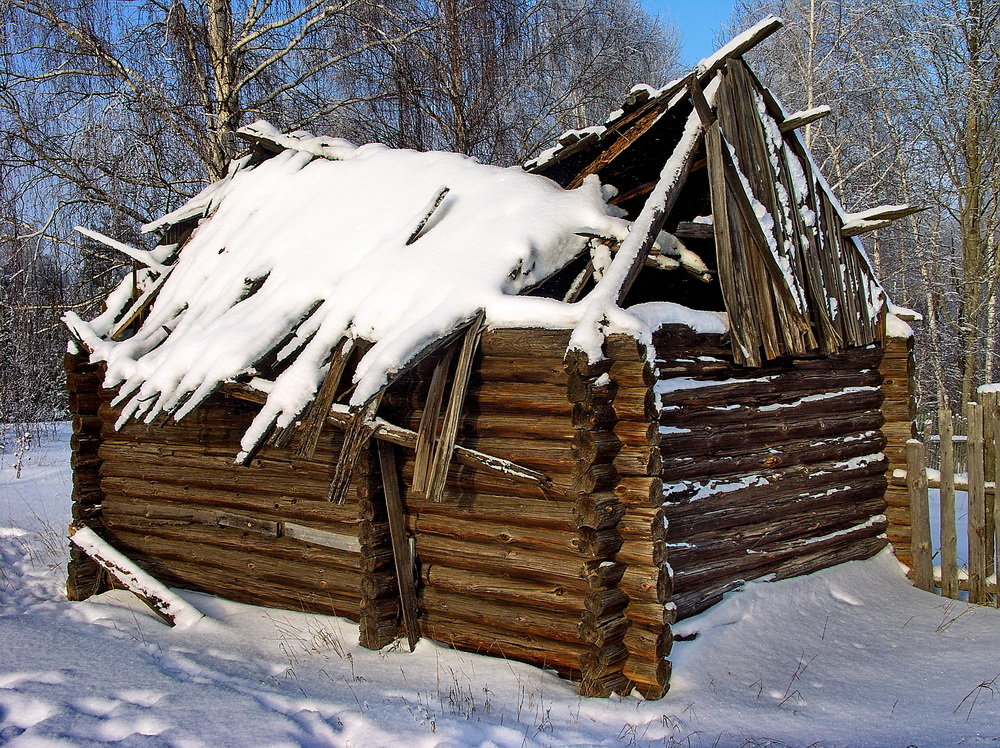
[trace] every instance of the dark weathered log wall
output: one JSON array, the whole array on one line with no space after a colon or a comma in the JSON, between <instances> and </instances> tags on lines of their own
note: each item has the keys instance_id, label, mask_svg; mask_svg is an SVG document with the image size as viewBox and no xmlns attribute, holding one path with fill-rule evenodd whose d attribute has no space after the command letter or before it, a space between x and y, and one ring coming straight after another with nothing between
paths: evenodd
<instances>
[{"instance_id":1,"label":"dark weathered log wall","mask_svg":"<svg viewBox=\"0 0 1000 748\"><path fill-rule=\"evenodd\" d=\"M884 493L886 489L880 364L883 352L877 347L849 349L831 357L770 363L760 368L733 367L728 338L720 335L694 335L686 328L671 325L654 336L660 381L657 385L668 561L673 573L672 599L680 619L702 611L747 580L773 575L776 579L805 573L848 560L870 557L885 545Z\"/></svg>"},{"instance_id":2,"label":"dark weathered log wall","mask_svg":"<svg viewBox=\"0 0 1000 748\"><path fill-rule=\"evenodd\" d=\"M67 353L64 359L73 429L71 440L71 463L73 470L72 513L73 521L86 524L98 530L101 526L101 507L104 497L101 485L99 448L101 443L101 423L97 414L100 405L102 372L98 365L90 364L86 355ZM83 600L108 588L108 582L101 568L75 545L70 544L70 557L67 581L67 595L70 600Z\"/></svg>"},{"instance_id":3,"label":"dark weathered log wall","mask_svg":"<svg viewBox=\"0 0 1000 748\"><path fill-rule=\"evenodd\" d=\"M147 425L132 423L118 432L112 427L119 413L108 405L109 392L99 413L103 428L100 450L103 498L102 535L164 583L218 595L246 603L341 615L362 622L362 639L390 641L395 632L379 637L379 620L362 620L363 598L395 600L391 587L396 577L380 578L378 573L391 567L391 555L376 552L389 536L379 521L385 515L371 509L371 461L365 461L355 480L347 503L338 507L326 499L340 436L334 432L324 434L313 460L295 459L293 450L262 449L248 468L233 465L240 437L254 415L256 407L218 395L181 422ZM321 531L314 538L307 530ZM394 619L394 608L385 615Z\"/></svg>"}]
</instances>

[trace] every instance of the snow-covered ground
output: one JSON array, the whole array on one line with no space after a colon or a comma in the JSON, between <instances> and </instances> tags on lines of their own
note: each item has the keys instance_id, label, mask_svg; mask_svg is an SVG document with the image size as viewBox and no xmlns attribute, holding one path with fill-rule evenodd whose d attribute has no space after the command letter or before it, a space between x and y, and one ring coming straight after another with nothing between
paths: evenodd
<instances>
[{"instance_id":1,"label":"snow-covered ground","mask_svg":"<svg viewBox=\"0 0 1000 748\"><path fill-rule=\"evenodd\" d=\"M69 504L68 431L60 425L56 439L29 452L19 479L15 479L9 447L0 469L0 746L83 746L113 743L124 746L537 746L558 745L775 746L923 746L1000 744L1000 612L942 599L910 588L891 555L784 582L754 584L678 630L700 636L675 645L673 689L662 701L580 699L571 684L530 666L453 651L422 640L412 655L400 647L374 653L357 647L357 626L343 620L247 606L186 592L182 596L209 616L190 627L170 629L126 593L108 593L81 603L66 602L63 591Z\"/></svg>"}]
</instances>

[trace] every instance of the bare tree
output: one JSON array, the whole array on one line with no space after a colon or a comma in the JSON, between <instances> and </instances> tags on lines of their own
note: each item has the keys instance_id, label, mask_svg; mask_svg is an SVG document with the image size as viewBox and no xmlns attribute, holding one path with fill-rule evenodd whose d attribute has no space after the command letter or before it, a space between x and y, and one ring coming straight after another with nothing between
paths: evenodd
<instances>
[{"instance_id":1,"label":"bare tree","mask_svg":"<svg viewBox=\"0 0 1000 748\"><path fill-rule=\"evenodd\" d=\"M434 0L423 7L426 30L397 45L382 47L352 61L345 86L370 102L354 109L352 128L366 138L418 149L443 149L468 153L490 163L516 163L539 151L565 130L600 122L635 82L660 82L677 70L678 44L675 32L649 16L632 0Z\"/></svg>"}]
</instances>

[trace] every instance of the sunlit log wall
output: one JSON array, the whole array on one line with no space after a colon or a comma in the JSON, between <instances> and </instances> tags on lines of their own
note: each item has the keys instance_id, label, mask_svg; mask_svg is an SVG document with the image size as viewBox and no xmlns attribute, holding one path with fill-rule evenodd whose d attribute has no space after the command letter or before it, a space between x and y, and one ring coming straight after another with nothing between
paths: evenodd
<instances>
[{"instance_id":1,"label":"sunlit log wall","mask_svg":"<svg viewBox=\"0 0 1000 748\"><path fill-rule=\"evenodd\" d=\"M911 521L908 490L905 486L893 485L891 475L893 470L906 470L906 442L914 436L914 422L915 416L913 342L912 337L887 337L885 341L885 352L880 368L883 378L882 388L885 399L883 407L886 422L883 428L887 441L885 453L888 460L887 477L889 484L886 492L888 527L888 535L898 560L912 566L911 541Z\"/></svg>"},{"instance_id":2,"label":"sunlit log wall","mask_svg":"<svg viewBox=\"0 0 1000 748\"><path fill-rule=\"evenodd\" d=\"M655 357L631 337L609 337L602 362L566 353L568 331L522 330L487 331L483 336L459 431L459 443L543 472L553 480L548 490L453 463L441 502L408 491L414 469L414 451L396 448L409 528L415 540L421 634L452 646L548 667L579 682L582 694L601 695L637 689L648 698L660 697L669 686L672 620L703 610L744 580L770 574L785 577L871 554L883 546L884 471L879 348L852 349L839 356L742 368L733 365L728 339L672 325L655 334ZM116 432L110 391L100 391L98 370L68 359L76 385L90 393L73 399L80 438L74 438L76 515L165 583L261 605L342 615L361 623L361 644L382 647L400 633L398 596L378 461L365 453L343 506L325 501L342 435L328 426L312 459L297 458L295 438L287 448L265 447L246 469L232 464L242 434L259 406L218 395L179 423L132 424ZM430 357L389 390L381 412L391 422L417 430L436 359ZM71 567L71 586L87 581L83 566Z\"/></svg>"},{"instance_id":3,"label":"sunlit log wall","mask_svg":"<svg viewBox=\"0 0 1000 748\"><path fill-rule=\"evenodd\" d=\"M670 326L654 337L660 381L657 385L668 555L673 575L673 601L680 619L704 610L746 580L769 576L777 580L872 555L886 545L885 494L886 489L880 362L883 355L879 347L855 348L830 357L769 363L759 368L734 367L725 336L694 335L686 328Z\"/></svg>"}]
</instances>

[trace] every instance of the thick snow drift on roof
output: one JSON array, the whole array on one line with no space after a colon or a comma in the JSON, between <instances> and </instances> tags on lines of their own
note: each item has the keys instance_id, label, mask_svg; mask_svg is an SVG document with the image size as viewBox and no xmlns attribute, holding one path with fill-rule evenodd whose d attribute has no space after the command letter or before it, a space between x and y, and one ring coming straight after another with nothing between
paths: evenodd
<instances>
[{"instance_id":1,"label":"thick snow drift on roof","mask_svg":"<svg viewBox=\"0 0 1000 748\"><path fill-rule=\"evenodd\" d=\"M143 325L131 339L111 342L72 316L66 320L93 350L93 359L108 361L107 384L120 385L120 398L130 397L122 419L174 410L180 419L224 380L246 373L273 350L292 361L277 379L254 429L275 420L285 426L309 403L321 381L327 356L343 336L375 342L358 367L352 405L363 404L420 351L484 309L510 310L511 297L534 285L571 261L587 242L577 232L624 238L628 225L609 215L596 177L567 192L548 179L520 171L482 165L468 157L447 153L420 153L367 144L335 161L290 149L252 168L236 169L210 190L210 211L181 252ZM444 186L450 190L414 241L411 237Z\"/></svg>"}]
</instances>

